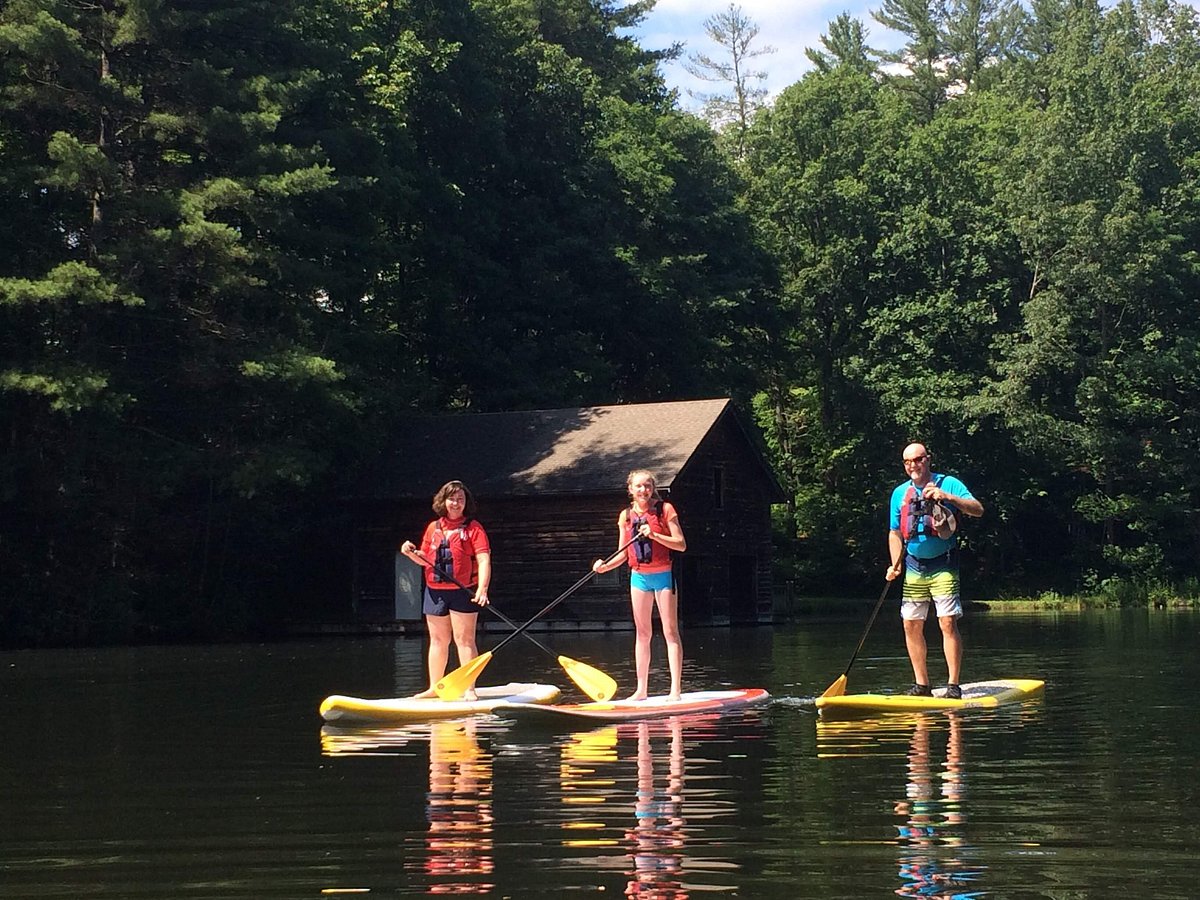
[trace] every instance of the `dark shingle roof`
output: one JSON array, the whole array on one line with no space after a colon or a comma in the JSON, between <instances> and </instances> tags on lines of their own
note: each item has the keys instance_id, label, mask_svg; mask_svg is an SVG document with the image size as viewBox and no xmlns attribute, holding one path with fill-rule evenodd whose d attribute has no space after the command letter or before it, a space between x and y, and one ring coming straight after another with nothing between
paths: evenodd
<instances>
[{"instance_id":1,"label":"dark shingle roof","mask_svg":"<svg viewBox=\"0 0 1200 900\"><path fill-rule=\"evenodd\" d=\"M459 478L479 497L621 491L629 470L642 467L654 473L660 485L667 489L720 417L732 409L730 399L721 399L497 413L415 417L404 422L390 453L364 493L380 499L428 498L446 481Z\"/></svg>"}]
</instances>

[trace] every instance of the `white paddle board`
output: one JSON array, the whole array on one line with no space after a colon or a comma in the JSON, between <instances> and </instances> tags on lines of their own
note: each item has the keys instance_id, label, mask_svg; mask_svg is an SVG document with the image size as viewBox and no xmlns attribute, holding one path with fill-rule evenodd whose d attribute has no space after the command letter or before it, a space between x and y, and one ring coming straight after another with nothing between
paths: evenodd
<instances>
[{"instance_id":1,"label":"white paddle board","mask_svg":"<svg viewBox=\"0 0 1200 900\"><path fill-rule=\"evenodd\" d=\"M624 721L684 714L720 711L735 707L763 703L770 699L768 691L758 688L729 690L684 692L678 700L670 700L666 695L654 696L644 700L627 700L574 704L532 705L501 704L493 711L498 714L511 715L517 718L546 720L563 719L613 721Z\"/></svg>"}]
</instances>

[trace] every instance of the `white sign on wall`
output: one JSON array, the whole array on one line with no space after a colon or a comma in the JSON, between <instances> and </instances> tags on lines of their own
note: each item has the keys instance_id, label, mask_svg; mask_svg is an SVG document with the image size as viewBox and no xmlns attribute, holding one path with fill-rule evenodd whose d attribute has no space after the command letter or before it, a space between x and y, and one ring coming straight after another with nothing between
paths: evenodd
<instances>
[{"instance_id":1,"label":"white sign on wall","mask_svg":"<svg viewBox=\"0 0 1200 900\"><path fill-rule=\"evenodd\" d=\"M395 577L394 582L395 620L416 621L422 620L423 569L398 552L395 555Z\"/></svg>"}]
</instances>

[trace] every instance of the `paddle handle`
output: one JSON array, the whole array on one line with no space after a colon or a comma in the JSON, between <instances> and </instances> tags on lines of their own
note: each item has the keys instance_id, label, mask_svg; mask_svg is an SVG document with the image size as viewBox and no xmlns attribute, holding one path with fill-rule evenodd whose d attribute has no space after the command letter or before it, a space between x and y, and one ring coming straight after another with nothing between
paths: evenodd
<instances>
[{"instance_id":1,"label":"paddle handle","mask_svg":"<svg viewBox=\"0 0 1200 900\"><path fill-rule=\"evenodd\" d=\"M451 582L464 591L471 591L468 587L463 584L449 572L444 569L435 562L430 560L418 550L415 555L430 565L431 568L445 579ZM489 602L486 608L512 628L519 628L515 622ZM530 634L525 634L525 637L550 656L555 658L559 655ZM498 649L499 645L492 650Z\"/></svg>"},{"instance_id":2,"label":"paddle handle","mask_svg":"<svg viewBox=\"0 0 1200 900\"><path fill-rule=\"evenodd\" d=\"M892 580L887 580L877 602L873 610L858 644L843 674L847 676L864 645L868 635L875 621L892 584Z\"/></svg>"},{"instance_id":3,"label":"paddle handle","mask_svg":"<svg viewBox=\"0 0 1200 900\"><path fill-rule=\"evenodd\" d=\"M526 629L553 609L582 587L597 574L593 569L586 574L527 621L518 627L503 640L493 648L492 652L496 651L519 634L524 633ZM638 537L635 532L634 536L605 559L606 563L624 552Z\"/></svg>"}]
</instances>

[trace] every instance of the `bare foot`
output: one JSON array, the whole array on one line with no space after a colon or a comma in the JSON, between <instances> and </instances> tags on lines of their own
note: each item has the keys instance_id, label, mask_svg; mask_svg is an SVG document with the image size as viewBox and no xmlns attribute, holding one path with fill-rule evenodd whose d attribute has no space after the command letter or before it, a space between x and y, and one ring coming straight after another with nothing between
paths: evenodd
<instances>
[{"instance_id":1,"label":"bare foot","mask_svg":"<svg viewBox=\"0 0 1200 900\"><path fill-rule=\"evenodd\" d=\"M626 698L626 702L633 701L643 701L649 698L646 692L642 692L638 691Z\"/></svg>"},{"instance_id":2,"label":"bare foot","mask_svg":"<svg viewBox=\"0 0 1200 900\"><path fill-rule=\"evenodd\" d=\"M469 701L473 702L478 700L478 696L476 690L472 688L465 690L462 700Z\"/></svg>"},{"instance_id":3,"label":"bare foot","mask_svg":"<svg viewBox=\"0 0 1200 900\"><path fill-rule=\"evenodd\" d=\"M681 693L674 692L668 695L668 702L677 702L681 701Z\"/></svg>"},{"instance_id":4,"label":"bare foot","mask_svg":"<svg viewBox=\"0 0 1200 900\"><path fill-rule=\"evenodd\" d=\"M429 688L411 696L411 699L431 699L437 696L436 690L433 688Z\"/></svg>"}]
</instances>

